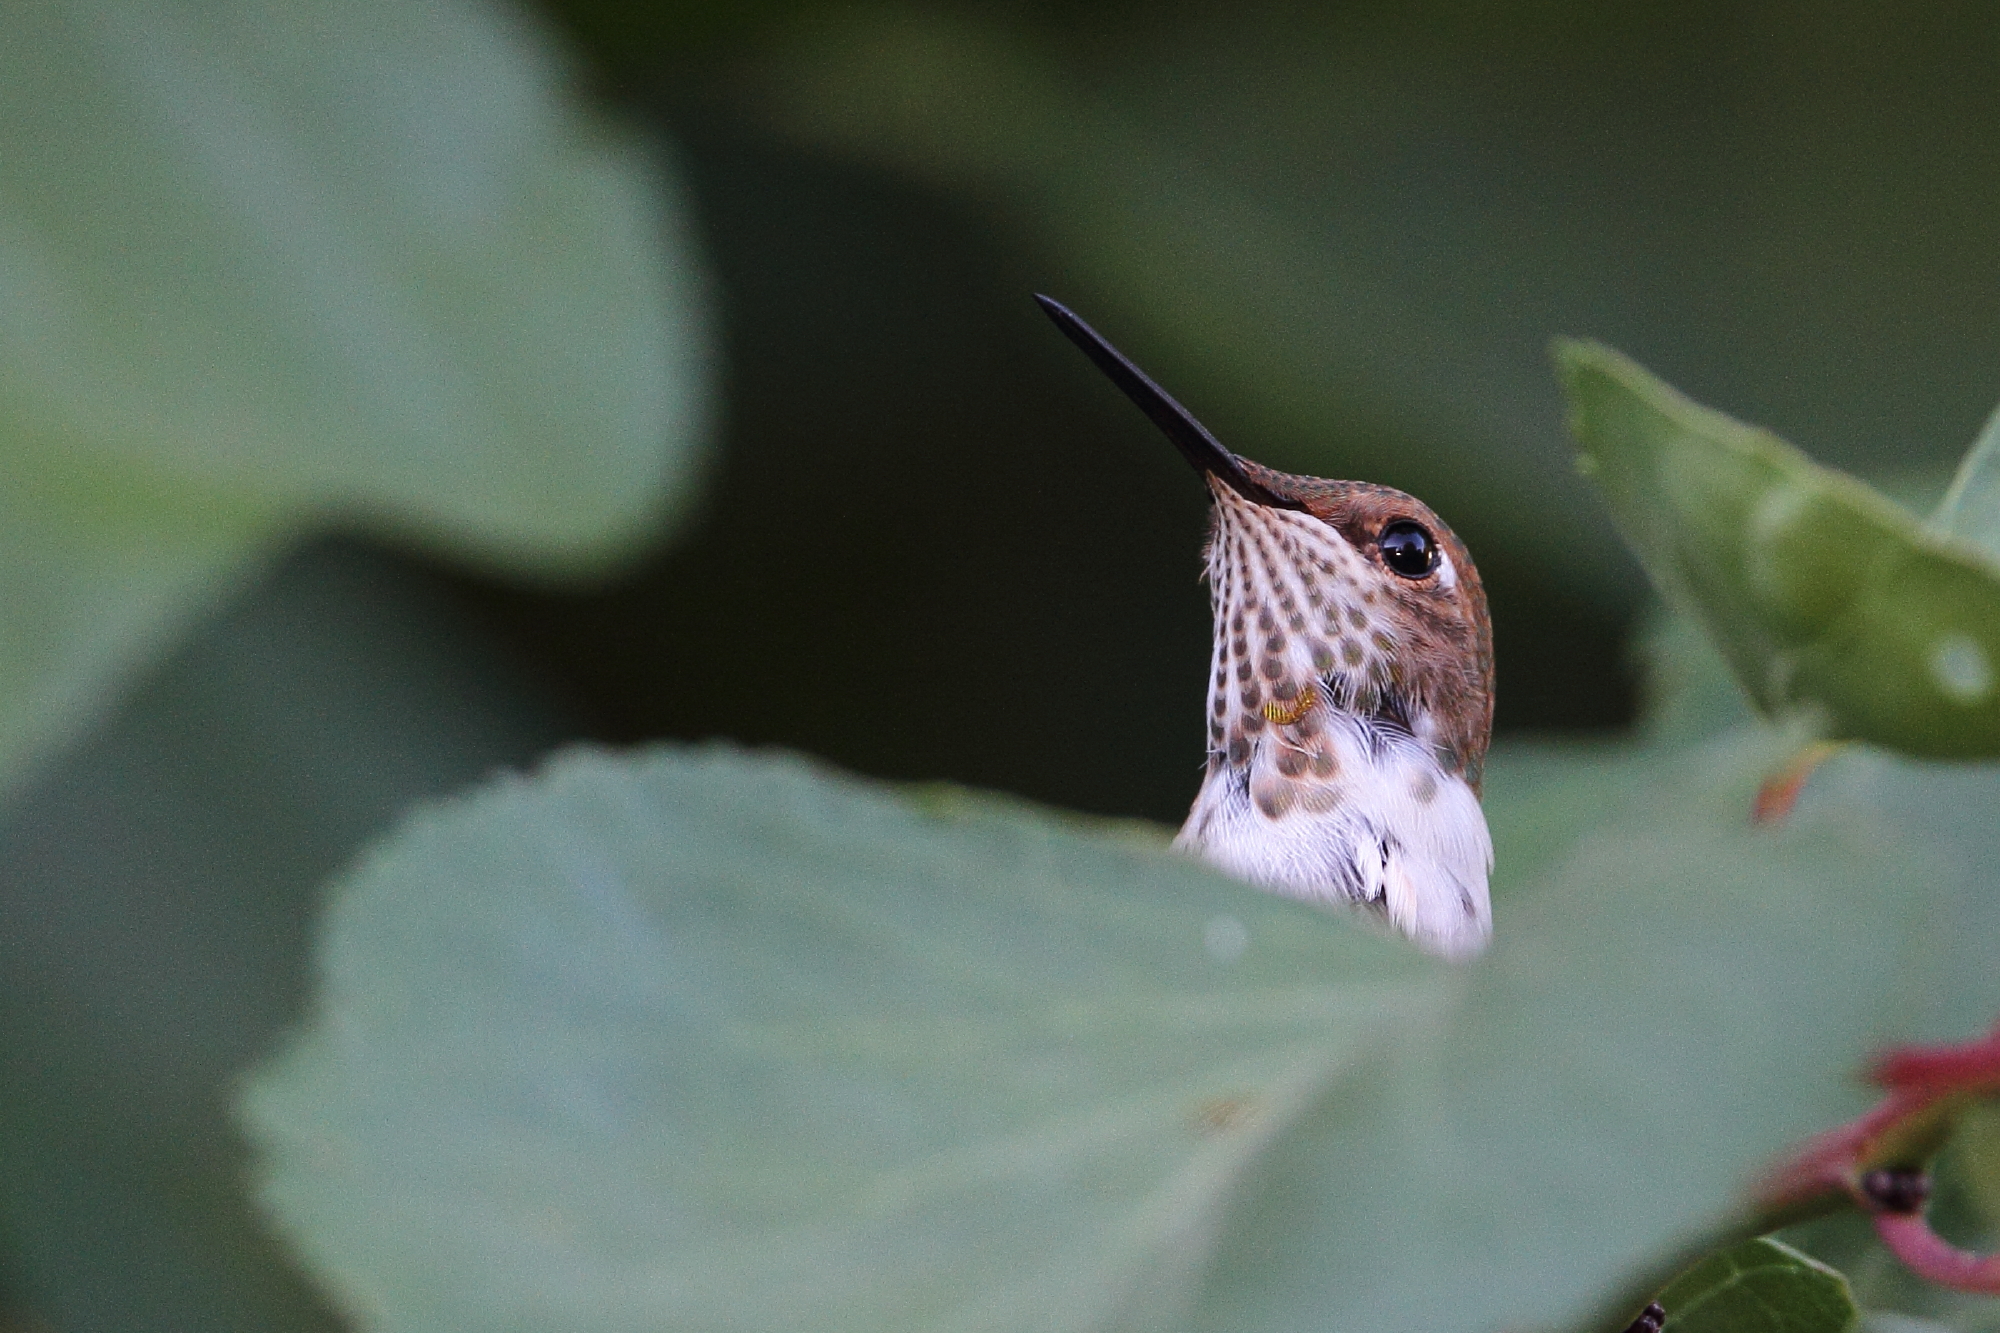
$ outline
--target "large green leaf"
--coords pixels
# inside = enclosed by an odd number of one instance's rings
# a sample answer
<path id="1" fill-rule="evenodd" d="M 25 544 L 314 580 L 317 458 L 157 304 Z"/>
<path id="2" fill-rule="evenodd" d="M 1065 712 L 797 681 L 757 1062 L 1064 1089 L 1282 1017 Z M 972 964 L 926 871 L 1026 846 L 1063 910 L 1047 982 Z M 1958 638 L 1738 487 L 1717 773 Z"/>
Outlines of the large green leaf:
<path id="1" fill-rule="evenodd" d="M 555 60 L 518 19 L 480 5 L 353 0 L 308 7 L 266 2 L 227 7 L 74 0 L 17 13 L 0 59 L 0 293 L 0 401 L 23 432 L 15 447 L 91 451 L 273 506 L 359 510 L 519 564 L 588 560 L 650 531 L 688 459 L 699 407 L 691 264 L 657 167 L 637 145 L 565 103 Z"/>
<path id="2" fill-rule="evenodd" d="M 1858 480 L 1817 465 L 1779 438 L 1694 404 L 1622 356 L 1597 344 L 1564 340 L 1555 351 L 1583 461 L 1609 500 L 1622 532 L 1667 598 L 1699 619 L 1722 647 L 1743 686 L 1767 713 L 1805 712 L 1832 737 L 1865 739 L 1920 755 L 1966 757 L 2000 755 L 2000 572 L 1975 548 L 1939 534 Z"/>
<path id="3" fill-rule="evenodd" d="M 323 942 L 316 1014 L 293 1050 L 254 1081 L 243 1107 L 265 1161 L 264 1197 L 322 1280 L 369 1328 L 1119 1328 L 1447 1330 L 1550 1324 L 1578 1316 L 1664 1252 L 1726 1217 L 1764 1160 L 1861 1106 L 1850 1073 L 1883 1040 L 1978 1031 L 2000 1000 L 1989 944 L 2000 930 L 1984 835 L 1941 834 L 1905 811 L 1993 803 L 1994 777 L 1856 753 L 1834 760 L 1781 831 L 1747 827 L 1748 794 L 1791 737 L 1750 729 L 1698 743 L 1496 752 L 1487 787 L 1500 862 L 1493 951 L 1463 970 L 1432 963 L 1368 927 L 1220 880 L 1156 846 L 984 798 L 907 800 L 785 759 L 720 751 L 581 754 L 420 816 L 338 885 Z M 1558 787 L 1592 788 L 1566 822 Z"/>
<path id="4" fill-rule="evenodd" d="M 1843 1275 L 1789 1246 L 1768 1238 L 1756 1238 L 1710 1254 L 1673 1280 L 1657 1298 L 1668 1313 L 1663 1328 L 1671 1333 L 1849 1333 L 1861 1320 Z"/>
<path id="5" fill-rule="evenodd" d="M 477 5 L 351 0 L 317 6 L 72 0 L 11 12 L 0 54 L 0 455 L 8 538 L 0 547 L 0 586 L 10 594 L 0 630 L 0 781 L 37 745 L 53 742 L 229 575 L 288 533 L 334 520 L 393 531 L 516 571 L 592 571 L 655 532 L 688 475 L 705 414 L 702 325 L 694 264 L 657 156 L 569 105 L 552 55 L 518 17 Z"/>
<path id="6" fill-rule="evenodd" d="M 266 1198 L 356 1315 L 378 1328 L 1158 1328 L 1186 1305 L 1243 1168 L 1325 1083 L 1412 1014 L 1435 1014 L 1450 989 L 1443 971 L 1380 934 L 1226 883 L 1146 838 L 1103 839 L 1013 807 L 961 799 L 913 805 L 787 759 L 663 751 L 625 761 L 587 752 L 420 817 L 342 886 L 325 936 L 323 998 L 311 1033 L 248 1097 L 248 1117 L 275 1160 Z"/>

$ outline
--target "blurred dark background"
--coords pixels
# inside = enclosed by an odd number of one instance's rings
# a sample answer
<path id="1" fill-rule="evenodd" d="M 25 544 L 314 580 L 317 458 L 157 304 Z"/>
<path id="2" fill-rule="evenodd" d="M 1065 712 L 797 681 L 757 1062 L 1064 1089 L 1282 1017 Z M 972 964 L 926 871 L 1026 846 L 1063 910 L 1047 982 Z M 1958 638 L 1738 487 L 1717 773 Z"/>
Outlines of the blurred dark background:
<path id="1" fill-rule="evenodd" d="M 1064 256 L 1040 246 L 978 197 L 774 130 L 732 83 L 733 61 L 754 62 L 777 11 L 708 15 L 692 50 L 646 45 L 664 26 L 601 6 L 554 7 L 592 56 L 603 95 L 670 134 L 687 177 L 721 301 L 727 410 L 720 450 L 698 518 L 611 587 L 578 595 L 444 576 L 603 738 L 720 736 L 798 747 L 883 777 L 961 780 L 1094 811 L 1178 822 L 1198 780 L 1209 620 L 1199 573 L 1206 495 L 1172 449 L 1045 324 L 1028 293 L 1082 287 Z M 1609 597 L 1582 596 L 1499 549 L 1474 546 L 1485 572 L 1505 666 L 1498 726 L 1509 731 L 1618 728 L 1630 720 L 1634 694 L 1623 642 L 1638 588 L 1619 548 L 1606 544 L 1587 558 L 1619 568 L 1627 585 Z M 1363 402 L 1340 438 L 1269 450 L 1244 428 L 1226 434 L 1238 450 L 1307 471 L 1401 446 L 1422 448 Z M 1110 43 L 1147 11 L 1108 6 L 1022 7 L 1007 18 L 1062 43 Z M 1559 419 L 1550 414 L 1544 447 L 1560 452 Z M 1141 339 L 1120 339 L 1151 366 Z"/>
<path id="2" fill-rule="evenodd" d="M 722 302 L 727 417 L 712 483 L 698 520 L 608 590 L 543 596 L 461 580 L 454 585 L 607 738 L 725 735 L 798 746 L 874 774 L 989 784 L 1083 809 L 1177 821 L 1196 781 L 1207 607 L 1196 579 L 1205 500 L 1171 449 L 1041 321 L 1026 295 L 1047 289 L 1078 305 L 1243 453 L 1292 469 L 1399 483 L 1431 500 L 1472 544 L 1494 604 L 1502 732 L 1621 728 L 1636 697 L 1625 642 L 1643 583 L 1567 466 L 1568 450 L 1543 348 L 1558 331 L 1607 337 L 1709 400 L 1789 434 L 1824 459 L 1877 474 L 1945 470 L 2000 392 L 1991 72 L 2000 26 L 1979 6 L 1478 4 L 1212 7 L 1042 3 L 886 12 L 779 4 L 656 9 L 570 0 L 547 9 L 583 52 L 600 96 L 665 131 L 679 151 Z M 823 64 L 878 62 L 852 78 L 892 84 L 947 41 L 995 47 L 1034 78 L 899 113 L 941 137 L 1027 136 L 1006 154 L 1055 159 L 1050 175 L 1091 172 L 1093 146 L 1038 146 L 1018 98 L 1039 85 L 1072 91 L 1163 158 L 1162 213 L 1213 186 L 1217 208 L 1296 222 L 1297 255 L 1276 254 L 1274 283 L 1225 293 L 1262 340 L 1204 357 L 1200 339 L 1232 340 L 1176 272 L 1116 272 L 1089 247 L 1118 245 L 1122 217 L 983 147 L 954 158 L 824 88 Z M 1134 239 L 1149 263 L 1231 271 L 1235 257 Z M 1265 342 L 1325 371 L 1306 403 Z M 1183 230 L 1250 250 L 1275 244 L 1247 225 Z M 1380 329 L 1336 307 L 1389 305 Z M 1149 334 L 1180 317 L 1186 331 L 1164 346 Z"/>
<path id="3" fill-rule="evenodd" d="M 187 640 L 0 819 L 6 1158 L 1 1273 L 25 1322 L 61 1329 L 325 1327 L 333 1322 L 250 1214 L 226 1094 L 304 1004 L 314 890 L 403 809 L 574 739 L 728 738 L 796 747 L 875 776 L 966 781 L 1090 811 L 1177 821 L 1198 780 L 1208 612 L 1198 576 L 1205 498 L 1172 449 L 1052 331 L 1027 297 L 1042 289 L 1072 302 L 1240 451 L 1280 467 L 1401 484 L 1430 500 L 1472 546 L 1493 600 L 1503 734 L 1604 732 L 1630 723 L 1637 690 L 1625 643 L 1647 593 L 1584 486 L 1574 479 L 1544 347 L 1557 332 L 1605 337 L 1714 405 L 1780 430 L 1823 459 L 1919 488 L 1939 482 L 2000 393 L 2000 143 L 1994 113 L 2000 13 L 1988 5 L 1443 3 L 1423 5 L 653 5 L 547 0 L 537 15 L 570 46 L 590 96 L 659 132 L 698 229 L 718 310 L 722 424 L 692 518 L 599 586 L 526 588 L 399 545 L 352 534 L 310 544 Z"/>

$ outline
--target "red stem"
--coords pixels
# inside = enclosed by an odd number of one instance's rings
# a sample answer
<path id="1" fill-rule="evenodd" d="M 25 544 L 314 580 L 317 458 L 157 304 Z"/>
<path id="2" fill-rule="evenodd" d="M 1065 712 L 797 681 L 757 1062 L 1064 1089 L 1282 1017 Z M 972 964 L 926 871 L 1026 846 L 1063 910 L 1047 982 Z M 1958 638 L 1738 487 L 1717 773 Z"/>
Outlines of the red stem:
<path id="1" fill-rule="evenodd" d="M 1911 1271 L 1943 1286 L 1967 1292 L 2000 1295 L 2000 1255 L 1979 1255 L 1960 1250 L 1936 1235 L 1920 1213 L 1904 1214 L 1881 1212 L 1874 1216 L 1875 1229 L 1883 1242 Z"/>

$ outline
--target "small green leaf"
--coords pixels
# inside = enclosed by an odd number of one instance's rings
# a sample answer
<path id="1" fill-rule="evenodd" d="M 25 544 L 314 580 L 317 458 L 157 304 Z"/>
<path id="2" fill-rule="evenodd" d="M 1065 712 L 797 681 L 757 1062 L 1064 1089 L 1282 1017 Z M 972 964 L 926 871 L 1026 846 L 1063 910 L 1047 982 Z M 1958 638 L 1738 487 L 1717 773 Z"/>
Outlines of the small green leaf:
<path id="1" fill-rule="evenodd" d="M 1711 1254 L 1675 1278 L 1656 1298 L 1667 1312 L 1663 1333 L 1846 1333 L 1857 1326 L 1860 1316 L 1843 1275 L 1779 1241 L 1760 1237 Z"/>
<path id="2" fill-rule="evenodd" d="M 2000 754 L 2000 571 L 1973 549 L 1927 531 L 1920 521 L 1856 479 L 1816 465 L 1777 437 L 1696 405 L 1624 357 L 1597 344 L 1564 340 L 1555 347 L 1558 368 L 1570 401 L 1572 428 L 1626 538 L 1668 599 L 1700 620 L 1724 651 L 1739 682 L 1766 713 L 1804 712 L 1829 738 L 1859 738 L 1928 757 L 1976 757 Z"/>

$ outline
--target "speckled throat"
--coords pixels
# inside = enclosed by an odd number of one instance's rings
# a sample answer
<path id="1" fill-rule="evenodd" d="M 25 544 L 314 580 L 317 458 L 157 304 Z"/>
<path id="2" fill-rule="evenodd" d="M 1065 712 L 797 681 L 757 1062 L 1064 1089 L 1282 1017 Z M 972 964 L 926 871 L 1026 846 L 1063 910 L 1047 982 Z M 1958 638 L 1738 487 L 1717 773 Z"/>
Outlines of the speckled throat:
<path id="1" fill-rule="evenodd" d="M 1369 555 L 1314 511 L 1258 504 L 1211 478 L 1215 519 L 1207 556 L 1216 632 L 1209 692 L 1209 758 L 1203 786 L 1177 842 L 1237 875 L 1293 896 L 1354 901 L 1378 910 L 1428 949 L 1451 957 L 1476 953 L 1491 934 L 1487 882 L 1492 850 L 1475 790 L 1491 702 L 1461 697 L 1485 682 L 1438 671 L 1424 654 L 1442 648 L 1452 657 L 1491 655 L 1483 643 L 1434 643 L 1444 628 Z M 1455 539 L 1446 545 L 1426 595 L 1451 603 L 1478 588 L 1458 588 L 1471 569 Z M 1349 491 L 1358 508 L 1372 511 L 1380 500 L 1416 503 L 1386 488 L 1315 482 Z M 1467 708 L 1476 713 L 1476 745 L 1466 736 Z M 1258 468 L 1257 474 L 1279 484 L 1293 480 Z"/>
<path id="2" fill-rule="evenodd" d="M 1233 766 L 1248 763 L 1252 742 L 1267 732 L 1287 737 L 1273 763 L 1282 776 L 1332 778 L 1335 756 L 1320 742 L 1319 703 L 1415 732 L 1428 718 L 1410 718 L 1395 689 L 1402 675 L 1396 662 L 1399 641 L 1362 556 L 1327 525 L 1303 511 L 1270 508 L 1241 499 L 1225 486 L 1211 484 L 1216 497 L 1215 524 L 1206 555 L 1215 626 L 1209 733 L 1212 758 Z M 1307 790 L 1274 783 L 1252 794 L 1263 813 L 1276 819 Z"/>
<path id="3" fill-rule="evenodd" d="M 1209 695 L 1209 755 L 1203 785 L 1176 843 L 1237 875 L 1285 894 L 1371 906 L 1432 952 L 1460 958 L 1482 950 L 1491 930 L 1487 878 L 1493 854 L 1478 798 L 1493 706 L 1493 652 L 1483 590 L 1466 548 L 1426 505 L 1388 487 L 1283 474 L 1233 454 L 1162 388 L 1065 305 L 1038 294 L 1043 311 L 1160 429 L 1205 480 L 1216 502 L 1207 557 L 1215 620 L 1215 651 Z"/>

